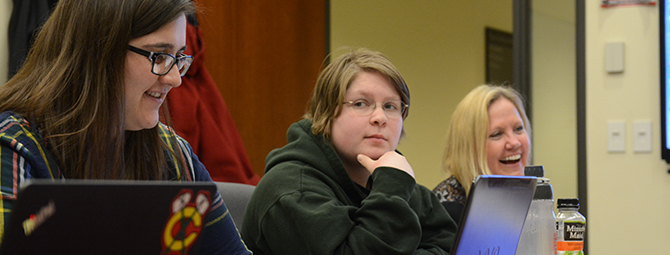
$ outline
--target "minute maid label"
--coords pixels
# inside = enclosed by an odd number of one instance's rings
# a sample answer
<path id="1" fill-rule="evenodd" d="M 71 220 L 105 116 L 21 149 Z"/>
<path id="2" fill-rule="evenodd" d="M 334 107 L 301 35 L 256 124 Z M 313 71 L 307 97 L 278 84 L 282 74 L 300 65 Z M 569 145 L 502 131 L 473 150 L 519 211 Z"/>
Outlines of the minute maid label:
<path id="1" fill-rule="evenodd" d="M 585 222 L 563 222 L 562 224 L 558 223 L 557 240 L 557 254 L 561 255 L 582 254 L 584 237 L 585 233 Z"/>
<path id="2" fill-rule="evenodd" d="M 585 224 L 582 222 L 565 222 L 564 225 L 564 232 L 563 230 L 564 235 L 563 236 L 565 241 L 582 241 L 584 240 L 585 228 Z"/>

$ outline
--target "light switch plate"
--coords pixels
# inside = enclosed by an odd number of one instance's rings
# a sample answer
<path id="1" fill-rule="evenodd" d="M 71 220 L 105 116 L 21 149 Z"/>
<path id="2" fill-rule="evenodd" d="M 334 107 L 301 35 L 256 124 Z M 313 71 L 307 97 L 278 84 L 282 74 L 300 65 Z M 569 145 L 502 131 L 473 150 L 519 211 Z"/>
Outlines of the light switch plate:
<path id="1" fill-rule="evenodd" d="M 608 73 L 622 73 L 624 70 L 624 42 L 608 42 L 605 46 L 605 68 Z"/>
<path id="2" fill-rule="evenodd" d="M 607 141 L 608 151 L 618 153 L 625 152 L 625 121 L 608 121 L 607 132 L 607 137 L 608 135 Z"/>
<path id="3" fill-rule="evenodd" d="M 640 152 L 647 153 L 652 151 L 651 125 L 651 121 L 647 120 L 641 120 L 639 121 L 634 121 L 633 126 L 633 148 L 634 152 Z"/>

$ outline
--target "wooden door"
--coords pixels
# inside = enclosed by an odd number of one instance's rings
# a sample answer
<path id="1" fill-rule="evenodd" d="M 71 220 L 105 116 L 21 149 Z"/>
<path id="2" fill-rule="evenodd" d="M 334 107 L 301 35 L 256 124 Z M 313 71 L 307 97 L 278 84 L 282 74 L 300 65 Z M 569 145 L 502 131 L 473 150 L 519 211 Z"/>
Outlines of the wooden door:
<path id="1" fill-rule="evenodd" d="M 195 0 L 202 7 L 198 17 L 206 48 L 205 64 L 212 75 L 229 109 L 243 140 L 252 165 L 256 174 L 263 175 L 265 158 L 272 149 L 286 145 L 286 130 L 292 123 L 301 119 L 315 82 L 323 60 L 326 55 L 327 5 L 325 0 L 240 1 L 232 0 Z"/>

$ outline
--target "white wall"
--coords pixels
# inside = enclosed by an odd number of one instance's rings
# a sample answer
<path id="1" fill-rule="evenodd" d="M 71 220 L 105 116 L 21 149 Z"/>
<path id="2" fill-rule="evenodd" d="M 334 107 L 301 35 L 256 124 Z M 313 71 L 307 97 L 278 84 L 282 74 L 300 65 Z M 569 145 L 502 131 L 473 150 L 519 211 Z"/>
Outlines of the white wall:
<path id="1" fill-rule="evenodd" d="M 533 0 L 532 5 L 532 38 L 531 42 L 532 52 L 532 98 L 533 164 L 543 165 L 545 169 L 545 174 L 551 181 L 554 191 L 554 198 L 569 198 L 577 196 L 577 131 L 576 108 L 576 62 L 575 39 L 576 24 L 575 19 L 575 0 L 552 1 L 540 0 Z"/>
<path id="2" fill-rule="evenodd" d="M 586 0 L 586 127 L 588 202 L 587 231 L 590 254 L 667 254 L 670 249 L 670 178 L 668 167 L 660 158 L 660 146 L 659 29 L 658 6 L 633 6 L 613 8 L 601 8 L 598 1 Z M 611 41 L 625 42 L 625 71 L 621 74 L 606 74 L 604 67 L 604 44 Z M 652 122 L 653 151 L 649 153 L 634 153 L 632 149 L 632 123 L 637 120 L 648 120 Z M 625 143 L 627 148 L 624 153 L 607 153 L 607 120 L 620 120 L 626 123 Z"/>
<path id="3" fill-rule="evenodd" d="M 7 80 L 9 59 L 8 58 L 9 53 L 7 36 L 8 32 L 8 26 L 9 20 L 11 16 L 11 12 L 13 8 L 12 0 L 0 0 L 0 85 L 4 84 Z"/>

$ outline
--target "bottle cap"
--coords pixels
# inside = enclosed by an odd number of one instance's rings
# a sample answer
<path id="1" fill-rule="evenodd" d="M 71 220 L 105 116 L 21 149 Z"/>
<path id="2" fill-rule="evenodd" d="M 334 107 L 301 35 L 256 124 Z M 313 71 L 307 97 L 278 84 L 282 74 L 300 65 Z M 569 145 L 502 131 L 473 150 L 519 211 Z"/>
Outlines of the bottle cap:
<path id="1" fill-rule="evenodd" d="M 542 199 L 553 199 L 553 191 L 548 179 L 544 178 L 544 169 L 543 165 L 535 165 L 531 166 L 525 166 L 524 171 L 525 176 L 533 176 L 538 177 L 537 184 L 533 199 L 535 200 Z"/>
<path id="2" fill-rule="evenodd" d="M 578 208 L 580 207 L 578 198 L 559 198 L 557 203 L 557 207 L 560 208 Z"/>
<path id="3" fill-rule="evenodd" d="M 526 166 L 524 169 L 524 175 L 527 176 L 544 177 L 544 169 L 543 165 L 535 165 L 531 166 Z"/>

